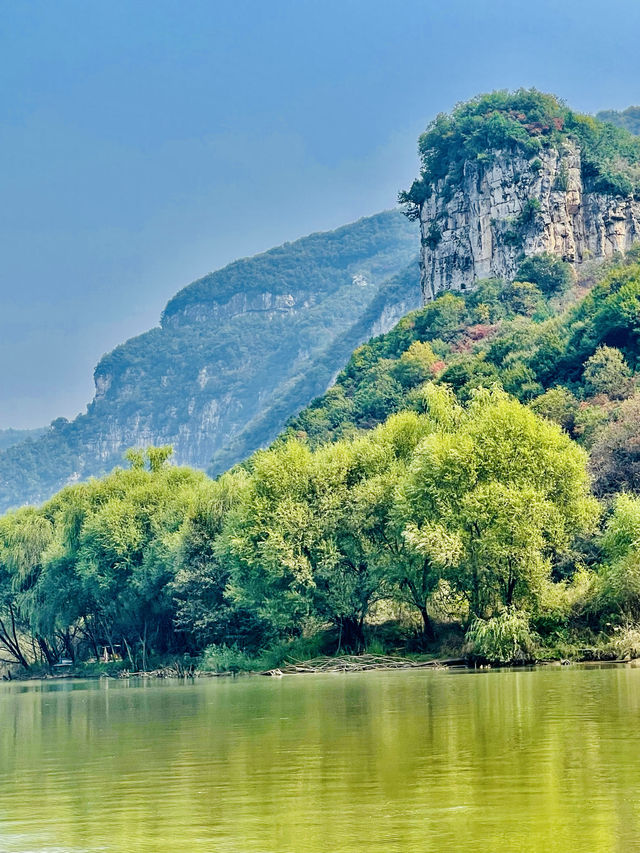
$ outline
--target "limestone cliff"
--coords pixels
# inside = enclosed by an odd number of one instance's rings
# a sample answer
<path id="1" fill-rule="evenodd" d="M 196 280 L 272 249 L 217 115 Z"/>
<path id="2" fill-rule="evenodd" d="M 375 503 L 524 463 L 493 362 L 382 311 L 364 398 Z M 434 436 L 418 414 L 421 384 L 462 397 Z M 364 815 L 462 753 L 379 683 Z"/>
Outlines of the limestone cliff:
<path id="1" fill-rule="evenodd" d="M 582 175 L 581 151 L 578 144 L 567 140 L 557 149 L 542 151 L 533 159 L 517 152 L 493 152 L 492 163 L 470 162 L 465 164 L 462 180 L 452 194 L 447 192 L 447 180 L 442 178 L 420 209 L 421 241 L 421 284 L 424 300 L 428 301 L 444 290 L 462 290 L 472 287 L 476 280 L 494 277 L 513 278 L 521 257 L 546 252 L 557 254 L 567 261 L 578 264 L 589 258 L 606 258 L 629 249 L 632 243 L 640 238 L 640 202 L 632 196 L 624 197 L 587 190 Z"/>

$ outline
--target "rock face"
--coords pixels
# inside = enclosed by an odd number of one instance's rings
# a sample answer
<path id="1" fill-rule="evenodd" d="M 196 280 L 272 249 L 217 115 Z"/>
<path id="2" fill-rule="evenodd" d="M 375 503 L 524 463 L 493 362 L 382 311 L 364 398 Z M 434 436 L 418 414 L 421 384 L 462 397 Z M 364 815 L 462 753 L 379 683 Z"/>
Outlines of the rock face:
<path id="1" fill-rule="evenodd" d="M 477 280 L 495 277 L 508 279 L 514 277 L 520 257 L 547 252 L 559 255 L 567 261 L 578 264 L 590 258 L 605 258 L 627 250 L 640 236 L 640 201 L 586 191 L 582 177 L 580 149 L 567 139 L 559 149 L 549 148 L 532 160 L 518 154 L 493 151 L 488 161 L 465 164 L 463 176 L 453 194 L 443 179 L 421 207 L 421 285 L 424 302 L 428 302 L 444 290 L 469 290 Z"/>

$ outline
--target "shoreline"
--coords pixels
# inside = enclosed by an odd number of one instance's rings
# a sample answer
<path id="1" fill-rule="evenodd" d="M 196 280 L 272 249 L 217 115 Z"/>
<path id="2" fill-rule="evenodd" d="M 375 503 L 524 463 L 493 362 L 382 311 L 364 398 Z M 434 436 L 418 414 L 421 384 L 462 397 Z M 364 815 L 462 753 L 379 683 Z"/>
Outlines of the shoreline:
<path id="1" fill-rule="evenodd" d="M 152 670 L 131 672 L 127 670 L 116 672 L 84 672 L 80 669 L 62 673 L 46 672 L 33 673 L 21 672 L 3 676 L 1 683 L 24 683 L 32 681 L 61 681 L 78 680 L 93 681 L 102 679 L 115 680 L 142 679 L 171 680 L 194 680 L 202 678 L 220 678 L 242 676 L 256 676 L 280 678 L 293 675 L 342 674 L 369 672 L 425 670 L 440 671 L 478 671 L 526 669 L 545 667 L 563 667 L 570 666 L 593 667 L 628 665 L 632 668 L 640 668 L 640 658 L 599 660 L 585 658 L 555 660 L 543 659 L 531 661 L 501 664 L 476 664 L 464 658 L 448 658 L 424 660 L 414 660 L 396 656 L 377 656 L 364 654 L 319 658 L 306 661 L 292 661 L 279 667 L 267 670 L 230 670 L 218 671 L 195 668 L 188 672 L 176 667 L 164 667 Z"/>

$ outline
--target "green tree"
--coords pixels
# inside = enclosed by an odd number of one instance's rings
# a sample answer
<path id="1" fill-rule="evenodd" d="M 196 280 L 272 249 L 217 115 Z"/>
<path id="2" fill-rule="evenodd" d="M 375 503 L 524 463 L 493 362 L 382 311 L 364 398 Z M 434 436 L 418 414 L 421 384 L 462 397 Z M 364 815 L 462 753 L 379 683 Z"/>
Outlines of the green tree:
<path id="1" fill-rule="evenodd" d="M 527 257 L 520 265 L 516 274 L 516 279 L 521 282 L 529 282 L 536 286 L 543 294 L 550 295 L 564 291 L 570 286 L 572 280 L 570 265 L 557 256 L 549 253 L 543 253 Z"/>
<path id="2" fill-rule="evenodd" d="M 631 372 L 620 350 L 609 346 L 600 346 L 592 356 L 586 361 L 583 376 L 584 382 L 588 393 L 592 395 L 599 394 L 605 394 L 612 399 L 622 399 L 630 395 L 633 388 L 633 382 L 631 378 Z"/>
<path id="3" fill-rule="evenodd" d="M 530 407 L 536 414 L 546 418 L 558 424 L 569 433 L 573 431 L 576 415 L 579 409 L 579 403 L 573 392 L 562 386 L 558 386 L 548 390 L 530 403 Z"/>
<path id="4" fill-rule="evenodd" d="M 414 546 L 429 557 L 445 578 L 468 598 L 472 615 L 483 618 L 495 614 L 505 606 L 535 606 L 542 582 L 550 576 L 552 558 L 567 547 L 577 532 L 590 528 L 598 508 L 589 496 L 585 454 L 555 425 L 539 419 L 529 410 L 498 391 L 478 392 L 455 428 L 430 434 L 417 447 L 405 489 L 407 532 Z"/>
<path id="5" fill-rule="evenodd" d="M 591 451 L 590 464 L 596 494 L 602 496 L 624 491 L 640 492 L 640 396 L 636 395 L 622 403 L 613 414 L 610 422 L 600 428 Z"/>
<path id="6" fill-rule="evenodd" d="M 640 498 L 622 493 L 614 500 L 613 513 L 609 519 L 601 542 L 604 558 L 599 577 L 599 607 L 604 617 L 620 622 L 640 619 Z"/>

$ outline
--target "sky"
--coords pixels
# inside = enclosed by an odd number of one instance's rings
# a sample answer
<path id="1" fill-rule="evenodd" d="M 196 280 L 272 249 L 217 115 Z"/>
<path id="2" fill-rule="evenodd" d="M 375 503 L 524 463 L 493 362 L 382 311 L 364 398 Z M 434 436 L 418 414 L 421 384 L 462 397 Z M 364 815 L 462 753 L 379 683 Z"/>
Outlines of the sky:
<path id="1" fill-rule="evenodd" d="M 157 324 L 164 304 L 185 284 L 229 262 L 318 230 L 327 230 L 390 207 L 417 172 L 416 140 L 431 118 L 482 91 L 523 86 L 554 92 L 582 113 L 640 103 L 640 4 L 635 0 L 573 0 L 527 3 L 499 0 L 179 0 L 41 0 L 0 1 L 0 299 L 0 427 L 31 428 L 82 412 L 93 394 L 92 370 L 101 356 L 122 341 Z"/>

